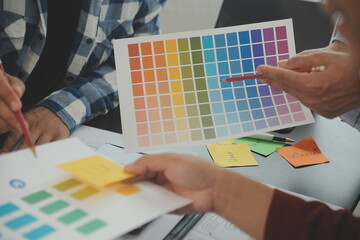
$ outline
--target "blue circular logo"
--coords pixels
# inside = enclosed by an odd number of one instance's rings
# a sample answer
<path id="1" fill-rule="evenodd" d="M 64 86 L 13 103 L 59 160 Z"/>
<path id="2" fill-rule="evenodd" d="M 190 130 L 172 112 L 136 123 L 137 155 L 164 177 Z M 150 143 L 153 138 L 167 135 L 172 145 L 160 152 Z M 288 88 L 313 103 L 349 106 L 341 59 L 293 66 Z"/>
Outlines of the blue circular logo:
<path id="1" fill-rule="evenodd" d="M 22 189 L 26 187 L 26 183 L 22 180 L 18 179 L 12 179 L 12 181 L 11 179 L 9 183 L 13 188 L 18 189 Z"/>

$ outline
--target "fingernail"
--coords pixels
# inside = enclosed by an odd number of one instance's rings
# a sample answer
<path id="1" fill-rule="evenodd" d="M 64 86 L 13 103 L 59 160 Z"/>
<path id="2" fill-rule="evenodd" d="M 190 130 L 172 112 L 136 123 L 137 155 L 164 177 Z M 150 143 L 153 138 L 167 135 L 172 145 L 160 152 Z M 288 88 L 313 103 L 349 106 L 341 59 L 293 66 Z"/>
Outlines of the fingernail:
<path id="1" fill-rule="evenodd" d="M 17 86 L 14 88 L 18 95 L 22 95 L 23 91 L 23 89 L 21 87 Z"/>
<path id="2" fill-rule="evenodd" d="M 20 104 L 19 103 L 15 101 L 11 101 L 10 103 L 10 107 L 12 111 L 18 111 L 20 107 Z"/>

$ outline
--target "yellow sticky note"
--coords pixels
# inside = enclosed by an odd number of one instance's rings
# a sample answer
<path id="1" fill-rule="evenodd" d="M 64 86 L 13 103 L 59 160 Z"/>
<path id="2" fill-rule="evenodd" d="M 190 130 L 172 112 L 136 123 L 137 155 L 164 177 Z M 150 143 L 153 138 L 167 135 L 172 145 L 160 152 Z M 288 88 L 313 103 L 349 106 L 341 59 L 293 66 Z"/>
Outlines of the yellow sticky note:
<path id="1" fill-rule="evenodd" d="M 109 185 L 123 180 L 134 176 L 135 175 L 124 172 L 124 167 L 108 160 L 100 155 L 96 155 L 89 157 L 85 158 L 62 164 L 58 165 L 58 167 L 67 171 L 71 173 L 76 177 L 81 180 L 93 186 L 97 187 L 101 187 Z"/>
<path id="2" fill-rule="evenodd" d="M 247 144 L 229 145 L 217 145 L 213 144 L 211 145 L 207 145 L 208 150 L 210 153 L 215 163 L 216 164 L 222 167 L 227 167 L 248 166 L 258 166 L 258 163 L 253 156 Z"/>
<path id="3" fill-rule="evenodd" d="M 232 140 L 228 140 L 220 142 L 219 142 L 212 144 L 207 145 L 207 146 L 218 145 L 216 146 L 223 145 L 233 145 L 234 144 L 233 141 L 237 139 L 230 139 Z"/>

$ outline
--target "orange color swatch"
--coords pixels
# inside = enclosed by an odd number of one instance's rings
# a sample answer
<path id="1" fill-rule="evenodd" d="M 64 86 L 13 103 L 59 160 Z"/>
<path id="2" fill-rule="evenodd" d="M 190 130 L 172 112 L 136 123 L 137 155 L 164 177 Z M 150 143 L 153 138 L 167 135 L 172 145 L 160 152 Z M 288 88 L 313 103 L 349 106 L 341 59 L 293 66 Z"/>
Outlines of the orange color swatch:
<path id="1" fill-rule="evenodd" d="M 287 147 L 277 148 L 277 152 L 281 155 L 291 164 L 295 167 L 324 163 L 329 162 L 329 161 L 322 153 L 313 138 L 311 136 L 291 146 Z"/>

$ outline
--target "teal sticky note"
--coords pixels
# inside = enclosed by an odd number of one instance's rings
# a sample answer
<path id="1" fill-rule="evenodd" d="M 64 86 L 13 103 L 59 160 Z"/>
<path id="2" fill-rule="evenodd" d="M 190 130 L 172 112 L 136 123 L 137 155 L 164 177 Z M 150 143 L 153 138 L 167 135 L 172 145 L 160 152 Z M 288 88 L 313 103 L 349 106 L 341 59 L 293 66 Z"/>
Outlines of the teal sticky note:
<path id="1" fill-rule="evenodd" d="M 237 139 L 232 142 L 234 144 L 248 144 L 251 151 L 258 153 L 262 155 L 267 156 L 275 152 L 277 147 L 283 147 L 287 144 L 275 142 L 257 139 L 249 138 L 244 137 L 246 138 L 241 138 Z"/>

